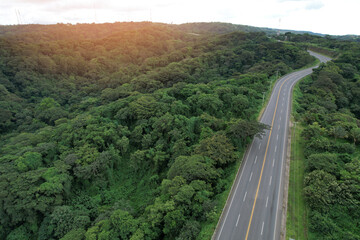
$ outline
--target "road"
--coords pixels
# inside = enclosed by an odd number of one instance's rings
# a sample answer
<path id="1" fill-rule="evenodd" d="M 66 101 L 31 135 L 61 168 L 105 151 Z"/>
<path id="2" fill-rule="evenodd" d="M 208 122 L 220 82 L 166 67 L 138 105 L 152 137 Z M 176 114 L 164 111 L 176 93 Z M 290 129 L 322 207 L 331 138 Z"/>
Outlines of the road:
<path id="1" fill-rule="evenodd" d="M 288 143 L 289 123 L 291 104 L 291 94 L 293 87 L 297 81 L 312 73 L 312 68 L 308 68 L 287 75 L 278 80 L 274 87 L 269 101 L 260 121 L 271 126 L 263 138 L 254 138 L 246 155 L 232 188 L 228 201 L 220 219 L 216 230 L 212 239 L 230 240 L 237 239 L 243 240 L 272 239 L 280 239 L 280 234 L 284 180 L 286 156 Z M 331 60 L 331 59 L 316 53 L 309 51 L 310 54 L 318 58 L 322 63 Z"/>

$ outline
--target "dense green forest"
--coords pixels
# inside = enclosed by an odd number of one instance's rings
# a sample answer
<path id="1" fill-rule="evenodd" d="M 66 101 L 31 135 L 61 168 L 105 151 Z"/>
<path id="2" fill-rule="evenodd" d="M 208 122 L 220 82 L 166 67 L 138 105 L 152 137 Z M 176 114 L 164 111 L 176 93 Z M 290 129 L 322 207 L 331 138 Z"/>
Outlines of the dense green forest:
<path id="1" fill-rule="evenodd" d="M 256 118 L 263 103 L 263 93 L 267 93 L 276 72 L 283 74 L 306 65 L 314 61 L 303 48 L 269 39 L 264 33 L 235 32 L 223 35 L 206 36 L 190 34 L 172 25 L 145 23 L 104 24 L 0 26 L 0 238 L 9 240 L 32 239 L 197 239 L 206 223 L 216 223 L 221 209 L 216 208 L 218 196 L 232 184 L 224 180 L 240 159 L 240 154 L 253 135 L 262 133 L 265 126 L 257 122 Z"/>
<path id="2" fill-rule="evenodd" d="M 360 239 L 360 110 L 360 44 L 353 42 L 338 41 L 333 39 L 288 34 L 289 40 L 309 44 L 313 46 L 322 47 L 323 51 L 338 57 L 331 62 L 321 65 L 311 76 L 299 83 L 301 94 L 296 100 L 295 108 L 296 112 L 295 117 L 303 126 L 302 136 L 305 140 L 304 148 L 305 166 L 304 187 L 303 191 L 308 209 L 308 239 L 347 239 L 351 240 Z"/>

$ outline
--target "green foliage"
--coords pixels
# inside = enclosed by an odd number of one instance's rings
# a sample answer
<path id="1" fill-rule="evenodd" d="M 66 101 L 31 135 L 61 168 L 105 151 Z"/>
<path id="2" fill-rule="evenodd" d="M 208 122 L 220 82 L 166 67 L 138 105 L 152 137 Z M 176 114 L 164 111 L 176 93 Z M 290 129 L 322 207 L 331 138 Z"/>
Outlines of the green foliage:
<path id="1" fill-rule="evenodd" d="M 61 240 L 83 240 L 85 237 L 85 232 L 87 232 L 83 229 L 79 228 L 77 229 L 73 229 L 66 234 L 65 236 L 60 239 Z"/>
<path id="2" fill-rule="evenodd" d="M 193 155 L 189 157 L 187 156 L 181 156 L 175 159 L 175 161 L 170 168 L 168 172 L 168 178 L 172 179 L 176 176 L 181 176 L 189 182 L 196 180 L 202 180 L 209 181 L 214 180 L 219 176 L 214 167 L 213 163 L 210 159 L 200 155 Z"/>
<path id="3" fill-rule="evenodd" d="M 199 146 L 195 149 L 195 153 L 198 154 L 208 157 L 215 161 L 216 166 L 223 166 L 235 161 L 236 160 L 236 156 L 234 154 L 234 148 L 230 141 L 226 136 L 221 134 L 216 134 L 218 135 L 215 135 L 210 138 L 206 138 L 200 141 Z"/>
<path id="4" fill-rule="evenodd" d="M 336 191 L 340 191 L 336 178 L 332 175 L 321 170 L 315 170 L 306 176 L 304 180 L 305 182 L 304 194 L 308 203 L 311 208 L 322 211 L 326 211 L 332 203 L 333 204 L 336 200 Z"/>
<path id="5" fill-rule="evenodd" d="M 299 104 L 297 108 L 298 117 L 305 127 L 302 134 L 305 140 L 304 154 L 306 158 L 305 162 L 304 193 L 309 210 L 309 239 L 358 239 L 360 235 L 357 225 L 360 211 L 359 204 L 360 200 L 358 192 L 360 184 L 358 180 L 359 173 L 355 169 L 359 161 L 358 150 L 358 131 L 360 124 L 359 120 L 357 91 L 359 90 L 357 60 L 349 56 L 350 52 L 360 53 L 360 48 L 350 43 L 330 40 L 321 44 L 334 44 L 342 50 L 338 60 L 321 65 L 307 80 L 300 83 L 302 94 L 297 100 Z"/>
<path id="6" fill-rule="evenodd" d="M 134 113 L 134 114 L 137 119 L 144 119 L 149 118 L 156 115 L 157 108 L 158 108 L 156 100 L 151 96 L 142 96 L 135 101 L 134 101 L 129 104 L 130 110 L 130 111 Z"/>
<path id="7" fill-rule="evenodd" d="M 119 235 L 121 239 L 129 239 L 132 233 L 136 231 L 138 225 L 138 221 L 133 218 L 128 212 L 121 210 L 115 210 L 110 217 L 110 219 L 111 223 L 114 228 L 114 229 Z"/>
<path id="8" fill-rule="evenodd" d="M 265 133 L 265 129 L 266 131 L 270 127 L 262 123 L 255 121 L 248 121 L 241 119 L 239 119 L 239 120 L 231 122 L 230 126 L 229 127 L 228 132 L 233 138 L 238 139 L 244 144 L 248 138 L 253 138 L 254 136 L 258 137 L 262 137 Z"/>
<path id="9" fill-rule="evenodd" d="M 29 230 L 23 225 L 21 225 L 21 226 L 17 228 L 10 232 L 6 238 L 6 240 L 19 240 L 17 239 L 31 240 L 31 233 L 27 231 Z"/>
<path id="10" fill-rule="evenodd" d="M 301 47 L 271 40 L 265 34 L 236 32 L 215 36 L 198 36 L 190 34 L 175 25 L 143 22 L 137 23 L 58 25 L 0 26 L 0 217 L 0 238 L 23 239 L 196 239 L 205 222 L 215 222 L 218 211 L 216 199 L 226 189 L 224 179 L 230 179 L 230 171 L 238 157 L 237 149 L 242 149 L 251 138 L 262 134 L 266 128 L 254 120 L 262 102 L 262 93 L 269 91 L 270 78 L 278 72 L 284 74 L 292 69 L 305 66 L 313 60 Z M 354 147 L 342 144 L 351 138 L 352 143 L 358 141 L 353 119 L 335 117 L 346 134 L 337 134 L 338 141 L 329 143 L 345 153 L 354 152 Z M 343 80 L 338 68 L 333 66 L 320 85 L 331 83 L 331 90 L 340 89 L 336 85 Z M 335 105 L 346 106 L 352 98 L 343 93 L 341 101 L 321 106 L 326 109 L 336 109 Z M 344 161 L 344 173 L 351 182 L 355 180 L 353 166 Z M 341 65 L 346 76 L 356 76 L 356 70 L 348 65 Z M 333 101 L 338 95 L 334 93 L 328 98 Z"/>
<path id="11" fill-rule="evenodd" d="M 30 170 L 35 170 L 42 166 L 42 157 L 40 153 L 34 152 L 26 152 L 22 157 L 18 158 L 15 162 L 17 169 L 22 172 Z"/>

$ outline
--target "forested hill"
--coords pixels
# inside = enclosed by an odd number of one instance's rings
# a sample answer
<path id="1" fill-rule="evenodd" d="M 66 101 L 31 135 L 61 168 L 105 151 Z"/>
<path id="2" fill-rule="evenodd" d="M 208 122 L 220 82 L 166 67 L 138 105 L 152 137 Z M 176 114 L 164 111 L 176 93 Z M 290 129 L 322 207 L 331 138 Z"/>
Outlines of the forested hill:
<path id="1" fill-rule="evenodd" d="M 150 27 L 165 27 L 169 29 L 178 30 L 184 32 L 199 34 L 224 34 L 237 31 L 246 32 L 263 32 L 269 35 L 283 34 L 288 33 L 314 35 L 323 37 L 326 35 L 305 31 L 301 31 L 256 27 L 245 25 L 217 22 L 199 22 L 179 24 L 169 24 L 146 22 L 140 22 L 136 23 L 130 22 L 115 22 L 117 23 L 89 24 L 78 24 L 74 25 L 70 24 L 42 25 L 35 24 L 23 25 L 12 25 L 8 26 L 0 25 L 0 36 L 16 36 L 17 39 L 21 38 L 24 40 L 35 40 L 41 38 L 45 40 L 83 39 L 96 39 L 103 38 L 118 32 L 129 31 Z M 358 40 L 360 36 L 350 35 L 346 35 L 344 36 L 331 36 L 331 38 L 342 40 Z"/>
<path id="2" fill-rule="evenodd" d="M 77 25 L 67 24 L 43 25 L 38 24 L 20 25 L 0 25 L 0 36 L 10 37 L 14 37 L 19 40 L 32 41 L 30 40 L 36 41 L 40 39 L 45 40 L 64 40 L 69 39 L 73 40 L 78 39 L 101 39 L 109 36 L 115 33 L 127 31 L 133 31 L 148 28 L 161 27 L 165 27 L 169 30 L 176 25 L 167 25 L 162 23 L 140 22 L 136 23 L 130 22 L 125 22 L 119 23 L 85 24 L 75 24 Z"/>
<path id="3" fill-rule="evenodd" d="M 269 39 L 264 33 L 249 33 L 237 32 L 205 38 L 175 29 L 170 25 L 145 23 L 118 23 L 95 25 L 22 26 L 16 31 L 5 30 L 17 27 L 1 27 L 0 50 L 0 239 L 169 239 L 208 239 L 222 210 L 218 199 L 231 185 L 231 176 L 239 163 L 241 153 L 251 137 L 262 132 L 265 127 L 255 120 L 277 71 L 282 74 L 304 66 L 314 61 L 303 48 Z"/>

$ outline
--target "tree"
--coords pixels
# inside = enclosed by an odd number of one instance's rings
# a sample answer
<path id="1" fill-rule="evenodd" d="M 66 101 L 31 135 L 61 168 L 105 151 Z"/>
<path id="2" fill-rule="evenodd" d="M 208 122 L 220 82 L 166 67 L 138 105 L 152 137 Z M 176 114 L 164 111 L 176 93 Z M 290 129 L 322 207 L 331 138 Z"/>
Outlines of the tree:
<path id="1" fill-rule="evenodd" d="M 26 171 L 31 170 L 35 170 L 42 166 L 42 157 L 40 153 L 34 152 L 26 152 L 22 157 L 18 158 L 15 162 L 16 165 L 18 170 L 23 172 Z"/>
<path id="2" fill-rule="evenodd" d="M 127 211 L 124 211 L 119 209 L 115 211 L 111 214 L 110 219 L 112 226 L 119 235 L 121 238 L 125 240 L 130 239 L 130 237 L 136 230 L 138 226 L 138 221 L 131 216 Z"/>
<path id="3" fill-rule="evenodd" d="M 195 192 L 194 188 L 192 186 L 188 185 L 185 185 L 181 187 L 178 192 L 174 197 L 174 201 L 175 199 L 177 203 L 186 205 L 191 206 L 192 198 L 194 196 Z"/>
<path id="4" fill-rule="evenodd" d="M 117 145 L 119 146 L 121 154 L 124 156 L 128 151 L 129 147 L 129 139 L 125 136 L 124 136 L 119 140 L 117 141 Z"/>
<path id="5" fill-rule="evenodd" d="M 270 127 L 265 124 L 255 121 L 249 121 L 241 119 L 240 119 L 236 121 L 233 121 L 229 124 L 228 133 L 235 138 L 236 138 L 240 139 L 242 143 L 246 143 L 245 142 L 249 137 L 251 138 L 255 136 L 260 137 L 264 136 L 265 134 L 265 130 L 270 129 L 268 128 Z"/>
<path id="6" fill-rule="evenodd" d="M 339 189 L 339 185 L 334 176 L 322 170 L 316 170 L 306 175 L 304 181 L 305 185 L 304 190 L 304 194 L 307 202 L 311 208 L 311 209 L 316 210 L 322 212 L 322 211 L 326 212 L 330 210 L 329 206 L 335 202 L 336 202 L 336 193 L 340 191 Z"/>
<path id="7" fill-rule="evenodd" d="M 347 133 L 345 129 L 341 126 L 336 126 L 332 128 L 332 133 L 335 139 L 334 139 L 336 143 L 337 138 L 345 138 L 347 135 Z"/>
<path id="8" fill-rule="evenodd" d="M 193 155 L 189 157 L 187 156 L 181 156 L 175 159 L 175 162 L 171 166 L 167 174 L 169 179 L 173 179 L 176 176 L 181 176 L 189 182 L 196 179 L 208 181 L 212 181 L 216 179 L 219 175 L 212 164 L 211 160 L 203 156 L 199 155 Z"/>
<path id="9" fill-rule="evenodd" d="M 243 111 L 249 107 L 249 101 L 247 97 L 244 95 L 240 94 L 235 96 L 233 96 L 231 101 L 232 103 L 232 112 L 236 113 L 235 114 L 235 116 L 245 116 Z"/>
<path id="10" fill-rule="evenodd" d="M 24 225 L 20 225 L 22 226 L 16 228 L 12 231 L 10 232 L 6 238 L 6 240 L 16 240 L 21 239 L 26 240 L 30 240 L 32 239 L 31 234 Z"/>
<path id="11" fill-rule="evenodd" d="M 360 128 L 352 128 L 349 133 L 349 134 L 353 139 L 354 145 L 356 145 L 356 142 L 360 140 Z"/>
<path id="12" fill-rule="evenodd" d="M 326 172 L 336 176 L 339 176 L 340 170 L 341 169 L 339 165 L 340 165 L 337 155 L 338 154 L 332 153 L 314 153 L 316 154 L 311 154 L 307 159 L 306 163 L 306 168 L 307 172 L 311 172 L 315 170 L 323 170 Z"/>
<path id="13" fill-rule="evenodd" d="M 313 124 L 306 126 L 304 130 L 302 131 L 301 136 L 302 136 L 306 139 L 309 139 L 313 137 L 315 138 L 319 138 L 321 136 L 325 134 L 325 128 L 322 128 L 319 124 L 318 122 L 314 122 Z"/>
<path id="14" fill-rule="evenodd" d="M 131 102 L 129 105 L 131 109 L 131 110 L 135 115 L 137 119 L 146 119 L 151 117 L 154 116 L 158 109 L 157 108 L 157 101 L 151 96 L 147 96 L 145 95 L 140 97 L 135 101 Z"/>
<path id="15" fill-rule="evenodd" d="M 73 229 L 66 234 L 65 236 L 60 239 L 61 240 L 84 240 L 86 231 L 83 229 L 79 228 L 77 229 Z"/>
<path id="16" fill-rule="evenodd" d="M 184 225 L 182 229 L 181 228 L 180 233 L 176 240 L 195 240 L 199 233 L 201 228 L 199 222 L 195 221 L 187 221 Z"/>
<path id="17" fill-rule="evenodd" d="M 178 235 L 179 231 L 181 228 L 185 220 L 185 217 L 183 211 L 179 209 L 178 209 L 171 211 L 166 213 L 166 214 L 164 217 L 164 225 L 163 232 L 168 236 L 171 238 L 173 238 Z"/>
<path id="18" fill-rule="evenodd" d="M 199 144 L 195 149 L 194 152 L 197 154 L 205 156 L 210 158 L 214 160 L 216 165 L 219 166 L 224 166 L 227 164 L 236 160 L 236 157 L 234 153 L 234 147 L 226 136 L 222 134 L 217 134 L 213 136 L 212 137 L 201 140 Z"/>
<path id="19" fill-rule="evenodd" d="M 50 216 L 50 224 L 53 225 L 54 229 L 54 233 L 53 233 L 55 237 L 60 238 L 62 237 L 72 229 L 73 229 L 75 215 L 73 210 L 68 206 L 59 206 L 55 208 L 53 212 Z"/>

